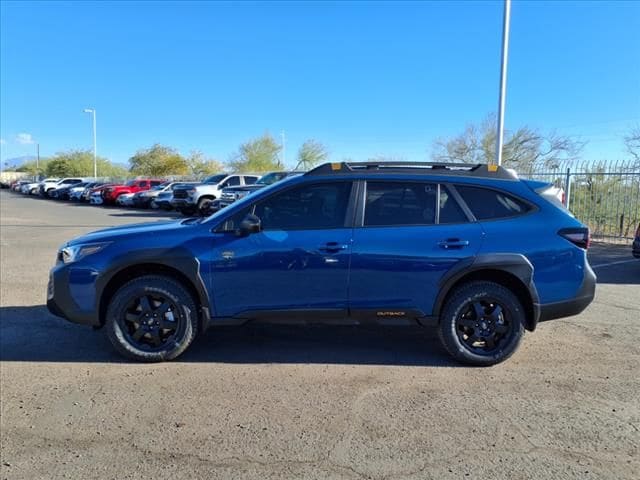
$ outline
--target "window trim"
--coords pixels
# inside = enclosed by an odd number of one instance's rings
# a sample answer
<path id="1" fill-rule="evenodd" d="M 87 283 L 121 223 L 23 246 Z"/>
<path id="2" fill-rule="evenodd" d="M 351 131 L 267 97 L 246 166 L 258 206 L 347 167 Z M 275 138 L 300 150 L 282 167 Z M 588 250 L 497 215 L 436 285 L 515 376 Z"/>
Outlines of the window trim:
<path id="1" fill-rule="evenodd" d="M 356 208 L 357 213 L 353 228 L 388 228 L 399 227 L 403 228 L 414 227 L 423 228 L 428 227 L 445 226 L 464 225 L 476 222 L 475 218 L 471 213 L 467 206 L 460 201 L 460 197 L 457 191 L 454 191 L 453 186 L 446 182 L 427 180 L 421 180 L 409 179 L 405 180 L 391 179 L 367 179 L 359 181 L 362 183 L 361 191 L 358 198 L 358 204 Z M 419 183 L 436 185 L 436 204 L 435 223 L 414 224 L 365 225 L 364 222 L 366 211 L 367 187 L 369 182 L 376 183 L 394 183 L 398 184 Z M 452 223 L 440 223 L 440 196 L 442 186 L 445 186 L 451 193 L 452 197 L 458 204 L 468 221 Z"/>

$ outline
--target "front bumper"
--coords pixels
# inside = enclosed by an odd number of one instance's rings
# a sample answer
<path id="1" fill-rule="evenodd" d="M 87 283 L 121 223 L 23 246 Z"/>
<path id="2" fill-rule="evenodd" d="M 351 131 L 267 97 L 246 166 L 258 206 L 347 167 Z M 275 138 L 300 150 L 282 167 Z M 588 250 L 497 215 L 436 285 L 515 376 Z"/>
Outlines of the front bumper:
<path id="1" fill-rule="evenodd" d="M 66 319 L 70 322 L 94 326 L 99 326 L 100 322 L 95 299 L 95 281 L 97 277 L 97 272 L 84 268 L 74 268 L 70 265 L 58 264 L 50 272 L 47 290 L 47 307 L 50 313 Z"/>
<path id="2" fill-rule="evenodd" d="M 576 315 L 585 310 L 592 301 L 595 295 L 596 283 L 597 278 L 589 264 L 585 261 L 585 271 L 583 281 L 575 297 L 569 300 L 539 305 L 540 313 L 539 322 Z"/>
<path id="3" fill-rule="evenodd" d="M 134 198 L 132 202 L 135 207 L 148 207 L 153 199 L 150 197 L 136 197 L 138 198 Z"/>
<path id="4" fill-rule="evenodd" d="M 171 200 L 171 205 L 175 207 L 173 208 L 190 208 L 195 206 L 196 205 L 193 199 L 191 198 L 175 198 Z"/>

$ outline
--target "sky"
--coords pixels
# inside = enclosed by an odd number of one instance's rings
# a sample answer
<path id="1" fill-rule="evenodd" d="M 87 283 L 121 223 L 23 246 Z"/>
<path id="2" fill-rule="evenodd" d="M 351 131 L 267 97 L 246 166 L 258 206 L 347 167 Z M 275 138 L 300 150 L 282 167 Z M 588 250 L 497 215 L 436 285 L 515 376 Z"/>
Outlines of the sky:
<path id="1" fill-rule="evenodd" d="M 279 140 L 284 131 L 287 164 L 291 165 L 297 149 L 306 139 L 313 138 L 327 145 L 333 160 L 361 160 L 382 155 L 405 160 L 429 160 L 434 139 L 459 134 L 469 122 L 478 122 L 497 109 L 503 2 L 263 2 L 259 3 L 157 2 L 0 2 L 0 154 L 2 161 L 24 155 L 34 155 L 38 143 L 43 157 L 68 149 L 89 149 L 92 145 L 91 117 L 83 108 L 97 109 L 97 152 L 115 162 L 124 163 L 138 150 L 159 142 L 187 154 L 194 150 L 226 162 L 242 142 L 268 132 Z M 508 130 L 528 125 L 546 132 L 552 130 L 588 141 L 583 154 L 586 159 L 614 159 L 623 157 L 622 135 L 640 122 L 640 2 L 541 2 L 514 0 L 512 10 L 505 124 Z"/>

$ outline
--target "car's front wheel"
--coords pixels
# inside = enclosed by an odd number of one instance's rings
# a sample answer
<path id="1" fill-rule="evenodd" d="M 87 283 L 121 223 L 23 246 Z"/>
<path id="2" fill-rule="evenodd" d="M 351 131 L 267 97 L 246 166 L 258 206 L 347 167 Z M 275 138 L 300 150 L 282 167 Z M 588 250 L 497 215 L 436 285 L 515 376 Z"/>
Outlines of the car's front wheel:
<path id="1" fill-rule="evenodd" d="M 510 357 L 518 347 L 524 334 L 525 312 L 516 295 L 504 286 L 489 281 L 477 281 L 465 284 L 457 288 L 450 296 L 445 305 L 440 318 L 439 336 L 444 347 L 453 357 L 462 362 L 478 366 L 489 366 L 503 361 Z"/>
<path id="2" fill-rule="evenodd" d="M 186 350 L 196 336 L 198 327 L 198 316 L 196 303 L 186 288 L 180 283 L 168 277 L 156 275 L 148 275 L 131 280 L 120 288 L 111 299 L 107 308 L 105 327 L 109 338 L 117 351 L 128 358 L 141 361 L 154 362 L 174 359 Z"/>

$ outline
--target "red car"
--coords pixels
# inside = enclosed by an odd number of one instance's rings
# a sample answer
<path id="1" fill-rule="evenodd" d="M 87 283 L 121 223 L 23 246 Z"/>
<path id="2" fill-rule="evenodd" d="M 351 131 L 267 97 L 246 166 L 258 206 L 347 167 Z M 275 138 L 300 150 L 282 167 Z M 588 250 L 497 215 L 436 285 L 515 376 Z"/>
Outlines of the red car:
<path id="1" fill-rule="evenodd" d="M 130 181 L 125 184 L 115 184 L 110 186 L 102 191 L 102 197 L 105 204 L 115 204 L 118 197 L 123 194 L 134 193 L 141 191 L 149 190 L 151 188 L 159 185 L 165 182 L 165 180 L 153 179 L 139 179 Z"/>

